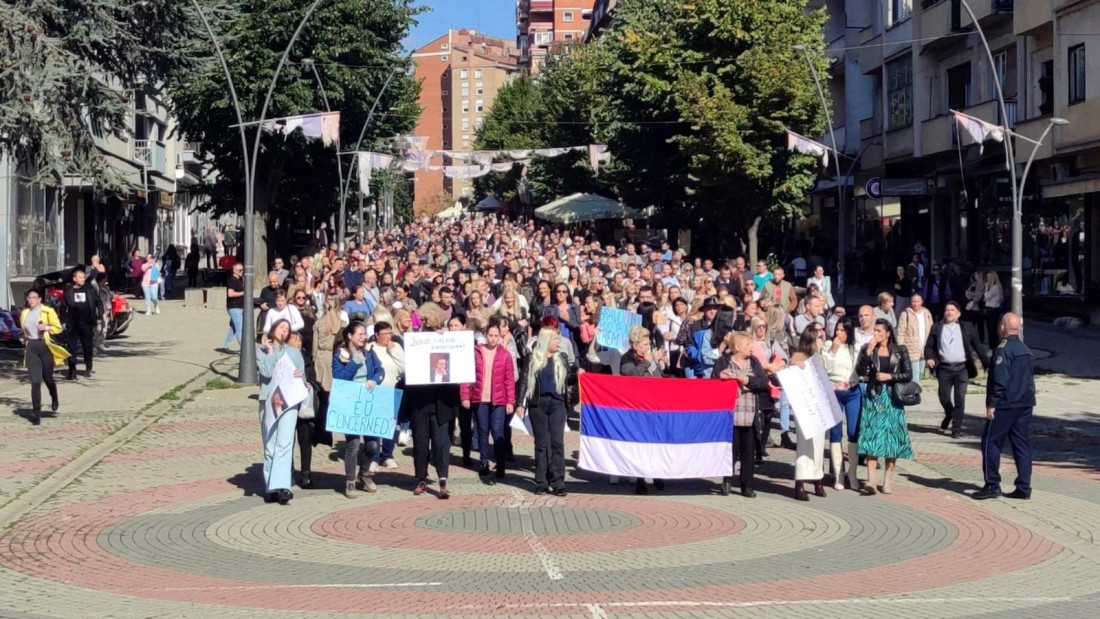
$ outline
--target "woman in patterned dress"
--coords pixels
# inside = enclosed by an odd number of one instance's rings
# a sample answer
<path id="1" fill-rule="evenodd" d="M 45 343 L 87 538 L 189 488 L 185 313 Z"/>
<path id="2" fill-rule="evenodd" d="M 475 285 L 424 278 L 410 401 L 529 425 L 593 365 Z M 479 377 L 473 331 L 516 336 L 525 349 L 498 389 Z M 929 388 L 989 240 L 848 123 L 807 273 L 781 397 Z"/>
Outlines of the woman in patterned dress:
<path id="1" fill-rule="evenodd" d="M 868 483 L 860 490 L 863 495 L 876 495 L 876 471 L 878 458 L 885 458 L 885 471 L 883 483 L 879 490 L 886 494 L 891 493 L 891 480 L 897 459 L 913 459 L 914 455 L 908 431 L 904 410 L 892 396 L 893 384 L 910 382 L 912 374 L 910 360 L 906 348 L 897 344 L 893 328 L 886 319 L 880 319 L 875 322 L 873 338 L 861 351 L 857 365 L 857 373 L 868 385 L 860 421 L 858 453 L 865 456 L 868 470 Z"/>

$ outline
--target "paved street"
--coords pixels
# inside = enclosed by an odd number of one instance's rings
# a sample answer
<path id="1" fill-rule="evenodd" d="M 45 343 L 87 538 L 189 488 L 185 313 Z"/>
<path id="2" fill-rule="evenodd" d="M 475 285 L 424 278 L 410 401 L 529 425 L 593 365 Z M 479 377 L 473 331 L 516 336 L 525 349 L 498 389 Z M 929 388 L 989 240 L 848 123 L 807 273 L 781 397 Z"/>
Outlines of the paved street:
<path id="1" fill-rule="evenodd" d="M 380 492 L 348 501 L 335 489 L 343 484 L 339 451 L 323 447 L 313 458 L 319 490 L 299 491 L 289 507 L 263 504 L 255 389 L 225 388 L 217 373 L 233 372 L 232 359 L 213 352 L 224 334 L 224 314 L 167 303 L 161 316 L 139 317 L 90 381 L 62 384 L 62 411 L 34 428 L 20 415 L 30 394 L 19 370 L 6 370 L 0 381 L 0 515 L 0 617 L 281 617 L 310 615 L 551 616 L 968 616 L 1093 617 L 1100 598 L 1100 431 L 1100 381 L 1059 374 L 1043 376 L 1035 435 L 1038 454 L 1033 501 L 974 502 L 964 495 L 980 483 L 979 419 L 970 417 L 970 437 L 956 442 L 939 433 L 933 384 L 925 382 L 925 402 L 909 414 L 917 460 L 901 463 L 895 494 L 866 498 L 848 490 L 800 504 L 790 496 L 793 452 L 776 448 L 761 472 L 758 500 L 720 496 L 711 480 L 670 482 L 667 490 L 636 498 L 632 485 L 610 485 L 606 478 L 570 469 L 568 498 L 531 495 L 532 441 L 516 439 L 520 470 L 500 485 L 485 486 L 453 456 L 451 501 L 412 496 L 411 451 L 399 457 L 400 469 L 379 476 Z M 1035 346 L 1050 353 L 1047 367 L 1086 355 L 1096 336 L 1059 333 L 1049 328 L 1032 330 Z M 566 454 L 575 458 L 577 433 L 568 434 Z M 1077 341 L 1081 349 L 1059 351 L 1050 344 Z M 967 408 L 978 412 L 982 396 L 975 393 Z M 1010 462 L 1004 467 L 1007 487 L 1012 479 Z"/>

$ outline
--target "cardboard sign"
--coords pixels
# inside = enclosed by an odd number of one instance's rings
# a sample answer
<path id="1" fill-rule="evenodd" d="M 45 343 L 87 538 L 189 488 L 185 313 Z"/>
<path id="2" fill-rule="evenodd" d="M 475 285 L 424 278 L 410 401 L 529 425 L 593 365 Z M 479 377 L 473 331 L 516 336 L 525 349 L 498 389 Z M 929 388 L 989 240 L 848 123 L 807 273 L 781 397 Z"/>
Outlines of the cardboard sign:
<path id="1" fill-rule="evenodd" d="M 310 395 L 309 391 L 303 379 L 294 376 L 296 368 L 289 357 L 283 356 L 276 364 L 272 375 L 270 392 L 264 407 L 264 413 L 262 421 L 264 436 L 267 437 L 283 412 L 299 405 Z"/>
<path id="2" fill-rule="evenodd" d="M 641 325 L 642 315 L 620 309 L 604 307 L 600 309 L 597 339 L 597 344 L 614 350 L 625 351 L 630 348 L 629 332 L 632 327 Z"/>
<path id="3" fill-rule="evenodd" d="M 331 390 L 325 430 L 355 436 L 369 436 L 389 439 L 393 437 L 396 427 L 396 420 L 403 392 L 395 388 L 379 385 L 370 390 L 363 384 L 355 382 L 335 379 Z"/>
<path id="4" fill-rule="evenodd" d="M 832 384 L 827 375 L 819 355 L 806 361 L 805 368 L 790 366 L 776 374 L 790 403 L 792 413 L 795 415 L 799 436 L 804 439 L 823 434 L 845 418 L 833 391 Z"/>
<path id="5" fill-rule="evenodd" d="M 453 384 L 471 383 L 475 381 L 474 355 L 475 351 L 474 333 L 470 331 L 407 333 L 404 338 L 406 385 Z"/>

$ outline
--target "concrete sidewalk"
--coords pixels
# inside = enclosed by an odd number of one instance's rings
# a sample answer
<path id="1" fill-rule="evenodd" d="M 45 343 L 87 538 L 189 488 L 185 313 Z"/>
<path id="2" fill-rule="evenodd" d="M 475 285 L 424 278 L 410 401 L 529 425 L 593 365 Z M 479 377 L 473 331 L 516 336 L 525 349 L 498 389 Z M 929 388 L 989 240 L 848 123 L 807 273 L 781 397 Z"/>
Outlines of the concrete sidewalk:
<path id="1" fill-rule="evenodd" d="M 227 358 L 213 350 L 221 344 L 229 322 L 224 312 L 201 309 L 185 309 L 181 301 L 167 301 L 161 304 L 161 314 L 152 316 L 136 315 L 132 325 L 122 337 L 108 342 L 108 355 L 95 358 L 95 373 L 90 379 L 81 376 L 75 381 L 65 380 L 65 368 L 58 368 L 55 376 L 58 383 L 61 406 L 56 416 L 44 416 L 41 427 L 32 426 L 28 420 L 30 409 L 30 387 L 21 364 L 22 352 L 17 350 L 4 351 L 4 359 L 10 361 L 0 371 L 0 441 L 5 447 L 0 453 L 0 507 L 132 420 L 139 412 L 159 399 L 175 397 L 174 389 L 213 369 L 213 362 Z M 48 396 L 43 387 L 43 397 L 48 409 Z M 222 367 L 232 367 L 231 363 L 218 363 Z M 78 362 L 78 372 L 84 369 Z"/>

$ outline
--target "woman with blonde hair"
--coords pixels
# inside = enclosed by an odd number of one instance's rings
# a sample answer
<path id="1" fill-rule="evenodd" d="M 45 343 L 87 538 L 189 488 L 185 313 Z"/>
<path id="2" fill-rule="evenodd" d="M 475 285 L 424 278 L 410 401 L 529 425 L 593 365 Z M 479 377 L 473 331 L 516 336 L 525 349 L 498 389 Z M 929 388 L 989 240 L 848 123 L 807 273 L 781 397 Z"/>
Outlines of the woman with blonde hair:
<path id="1" fill-rule="evenodd" d="M 999 340 L 999 323 L 1004 312 L 1003 308 L 1005 297 L 999 274 L 991 269 L 985 276 L 983 295 L 984 308 L 982 312 L 988 338 L 988 344 L 990 348 L 995 347 Z"/>
<path id="2" fill-rule="evenodd" d="M 711 378 L 736 382 L 739 394 L 734 412 L 734 433 L 733 440 L 735 458 L 739 458 L 741 466 L 740 475 L 741 495 L 747 498 L 755 497 L 753 486 L 755 465 L 754 452 L 754 429 L 759 412 L 758 397 L 767 397 L 769 378 L 757 359 L 751 355 L 753 339 L 744 332 L 734 331 L 727 335 L 723 355 L 716 361 Z M 733 481 L 731 477 L 723 480 L 722 495 L 729 495 Z"/>
<path id="3" fill-rule="evenodd" d="M 331 296 L 326 299 L 324 313 L 314 324 L 312 348 L 313 362 L 317 382 L 321 388 L 318 395 L 320 410 L 327 411 L 328 395 L 331 390 L 333 377 L 332 368 L 332 360 L 337 338 L 343 331 L 346 325 L 341 318 L 340 300 L 336 296 Z"/>
<path id="4" fill-rule="evenodd" d="M 560 497 L 567 494 L 564 484 L 565 474 L 564 429 L 566 421 L 566 382 L 569 370 L 566 355 L 560 351 L 561 336 L 556 328 L 540 328 L 527 371 L 522 373 L 518 391 L 520 397 L 517 415 L 522 419 L 525 411 L 529 414 L 535 442 L 535 494 L 550 492 Z"/>
<path id="5" fill-rule="evenodd" d="M 392 325 L 394 337 L 398 343 L 403 345 L 403 337 L 406 332 L 411 331 L 413 327 L 412 318 L 412 310 L 401 308 L 393 312 L 393 320 Z"/>

